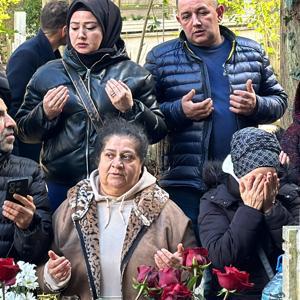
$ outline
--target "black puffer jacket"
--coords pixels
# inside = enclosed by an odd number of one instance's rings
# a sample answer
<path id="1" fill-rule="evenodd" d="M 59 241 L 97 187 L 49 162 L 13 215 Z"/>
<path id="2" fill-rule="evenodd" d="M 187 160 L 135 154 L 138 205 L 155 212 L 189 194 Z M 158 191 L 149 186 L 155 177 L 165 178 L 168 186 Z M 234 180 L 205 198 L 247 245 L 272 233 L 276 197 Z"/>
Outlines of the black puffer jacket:
<path id="1" fill-rule="evenodd" d="M 48 63 L 40 68 L 34 75 L 28 86 L 24 101 L 16 116 L 20 138 L 27 143 L 43 142 L 41 160 L 47 177 L 55 182 L 71 186 L 87 176 L 96 167 L 95 152 L 96 132 L 84 108 L 81 104 L 73 85 L 62 64 L 61 60 L 56 60 Z M 125 50 L 121 49 L 112 59 L 117 62 L 97 72 L 97 63 L 90 71 L 83 65 L 73 51 L 66 49 L 63 60 L 71 66 L 85 79 L 92 98 L 103 120 L 113 116 L 122 116 L 128 120 L 143 124 L 150 141 L 154 144 L 166 135 L 166 127 L 162 114 L 159 110 L 154 91 L 154 83 L 152 77 L 146 70 L 130 60 L 120 60 L 120 56 L 126 55 Z M 134 100 L 133 114 L 122 114 L 114 108 L 107 95 L 105 89 L 106 82 L 112 78 L 125 82 L 131 89 Z M 50 122 L 44 114 L 42 103 L 43 98 L 49 89 L 60 85 L 68 86 L 69 98 L 61 114 Z"/>
<path id="2" fill-rule="evenodd" d="M 199 102 L 211 96 L 210 84 L 206 65 L 196 56 L 188 46 L 183 31 L 178 39 L 174 39 L 156 47 L 150 51 L 147 57 L 145 67 L 154 75 L 156 82 L 157 98 L 169 129 L 168 146 L 164 146 L 163 167 L 165 172 L 160 182 L 162 186 L 191 186 L 201 190 L 205 189 L 201 175 L 204 163 L 208 158 L 210 137 L 212 125 L 212 116 L 202 121 L 192 121 L 185 116 L 180 99 L 192 89 L 196 89 L 196 94 L 192 101 Z M 252 79 L 257 98 L 257 108 L 254 114 L 248 117 L 242 116 L 237 116 L 237 124 L 238 128 L 273 122 L 283 115 L 287 106 L 287 96 L 277 81 L 271 68 L 270 63 L 264 52 L 259 44 L 247 38 L 237 37 L 227 28 L 221 26 L 221 34 L 232 42 L 232 49 L 224 67 L 224 74 L 228 75 L 231 91 L 237 89 L 246 90 L 246 80 Z"/>
<path id="3" fill-rule="evenodd" d="M 285 225 L 299 225 L 300 213 L 300 189 L 297 185 L 284 182 L 282 182 L 277 197 L 277 202 L 273 207 L 270 213 L 266 215 L 259 211 L 244 204 L 239 195 L 238 185 L 233 177 L 226 175 L 224 183 L 212 188 L 201 198 L 200 205 L 200 212 L 198 221 L 201 243 L 209 252 L 209 257 L 214 268 L 222 269 L 226 266 L 232 265 L 244 271 L 250 273 L 250 281 L 255 283 L 255 287 L 239 296 L 234 297 L 231 299 L 260 299 L 261 294 L 263 287 L 268 283 L 268 277 L 258 255 L 257 248 L 259 244 L 263 248 L 274 271 L 278 255 L 282 254 L 282 227 Z M 218 177 L 220 172 L 215 173 L 211 172 L 210 177 Z M 214 292 L 220 289 L 214 281 Z M 216 299 L 215 295 L 210 299 Z"/>
<path id="4" fill-rule="evenodd" d="M 0 240 L 0 257 L 13 257 L 18 260 L 23 260 L 38 264 L 47 256 L 47 252 L 52 241 L 52 230 L 51 213 L 48 202 L 47 191 L 43 173 L 37 163 L 29 159 L 7 154 L 0 154 Z M 36 210 L 32 222 L 27 230 L 21 230 L 12 222 L 2 216 L 2 206 L 6 197 L 7 181 L 10 179 L 16 179 L 20 177 L 29 177 L 29 194 L 33 197 Z"/>

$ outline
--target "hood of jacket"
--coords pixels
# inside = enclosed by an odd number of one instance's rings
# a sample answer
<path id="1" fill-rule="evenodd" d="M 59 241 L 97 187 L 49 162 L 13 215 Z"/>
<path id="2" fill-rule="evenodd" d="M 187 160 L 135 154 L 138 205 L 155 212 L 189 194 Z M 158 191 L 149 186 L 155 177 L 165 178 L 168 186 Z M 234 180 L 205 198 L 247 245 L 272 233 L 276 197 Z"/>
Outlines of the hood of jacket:
<path id="1" fill-rule="evenodd" d="M 127 201 L 125 200 L 133 199 L 135 195 L 148 187 L 152 185 L 156 182 L 156 178 L 147 171 L 146 167 L 144 167 L 142 175 L 137 183 L 129 190 L 122 195 L 118 197 L 114 197 L 100 194 L 99 190 L 99 173 L 98 169 L 93 171 L 91 174 L 90 179 L 90 183 L 94 194 L 96 199 L 96 201 L 106 201 L 108 197 L 111 201 L 116 202 Z"/>

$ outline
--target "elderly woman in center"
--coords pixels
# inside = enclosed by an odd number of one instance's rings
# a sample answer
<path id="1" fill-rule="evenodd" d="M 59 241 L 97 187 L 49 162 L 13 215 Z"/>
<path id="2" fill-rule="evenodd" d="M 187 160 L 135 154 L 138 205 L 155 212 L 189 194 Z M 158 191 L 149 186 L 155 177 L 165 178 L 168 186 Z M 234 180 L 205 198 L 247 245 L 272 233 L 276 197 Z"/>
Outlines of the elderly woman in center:
<path id="1" fill-rule="evenodd" d="M 277 258 L 282 252 L 282 226 L 287 225 L 298 225 L 300 216 L 300 197 L 293 184 L 280 184 L 278 179 L 280 146 L 275 135 L 253 127 L 249 127 L 238 131 L 233 135 L 231 143 L 231 161 L 230 156 L 223 162 L 223 170 L 225 174 L 219 169 L 212 165 L 207 167 L 204 173 L 207 185 L 211 185 L 210 190 L 202 197 L 200 202 L 199 229 L 201 242 L 208 250 L 213 267 L 220 269 L 231 265 L 250 274 L 250 281 L 256 284 L 249 291 L 245 291 L 240 295 L 230 297 L 230 299 L 261 299 L 262 289 L 274 274 Z M 216 293 L 220 287 L 214 287 Z M 207 299 L 216 299 L 215 295 Z"/>
<path id="2" fill-rule="evenodd" d="M 132 287 L 132 278 L 137 275 L 137 267 L 141 264 L 162 266 L 160 258 L 180 250 L 180 242 L 186 247 L 197 246 L 190 221 L 176 205 L 168 198 L 168 194 L 156 184 L 156 178 L 149 173 L 144 165 L 148 144 L 146 137 L 141 131 L 139 127 L 122 119 L 118 119 L 110 122 L 103 127 L 99 137 L 100 158 L 98 168 L 92 172 L 90 178 L 81 181 L 68 192 L 68 197 L 56 211 L 53 218 L 54 238 L 52 249 L 49 253 L 49 261 L 39 272 L 40 287 L 56 291 L 63 288 L 62 295 L 72 296 L 76 295 L 83 299 L 135 299 L 137 293 Z"/>
<path id="3" fill-rule="evenodd" d="M 27 143 L 43 143 L 41 155 L 41 162 L 47 177 L 50 201 L 54 210 L 65 198 L 68 189 L 82 179 L 87 178 L 91 171 L 96 167 L 94 157 L 97 132 L 104 121 L 112 116 L 119 116 L 131 122 L 137 123 L 143 126 L 150 142 L 157 143 L 166 133 L 167 129 L 157 103 L 154 91 L 154 82 L 149 72 L 129 59 L 125 49 L 124 43 L 120 36 L 122 24 L 119 8 L 110 0 L 73 0 L 70 6 L 67 17 L 68 41 L 62 60 L 55 60 L 41 67 L 33 76 L 27 88 L 27 92 L 23 103 L 16 116 L 20 138 Z"/>

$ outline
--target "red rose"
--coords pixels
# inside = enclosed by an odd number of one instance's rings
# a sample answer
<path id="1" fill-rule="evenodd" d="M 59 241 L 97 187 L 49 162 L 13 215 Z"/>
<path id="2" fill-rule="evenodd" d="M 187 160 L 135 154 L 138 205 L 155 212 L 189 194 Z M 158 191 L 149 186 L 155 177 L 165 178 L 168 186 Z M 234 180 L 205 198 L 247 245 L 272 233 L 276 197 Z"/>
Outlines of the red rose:
<path id="1" fill-rule="evenodd" d="M 164 286 L 163 292 L 161 296 L 161 300 L 174 300 L 178 299 L 185 300 L 191 300 L 192 298 L 192 294 L 190 290 L 185 286 L 181 284 L 177 283 L 169 285 L 165 287 Z"/>
<path id="2" fill-rule="evenodd" d="M 196 260 L 198 265 L 205 265 L 209 263 L 208 254 L 208 250 L 204 248 L 200 247 L 197 247 L 193 248 L 188 248 L 184 250 L 183 255 L 183 265 L 188 267 L 192 267 L 193 263 L 193 259 L 195 259 Z"/>
<path id="3" fill-rule="evenodd" d="M 225 268 L 225 273 L 223 273 L 219 270 L 215 269 L 213 269 L 213 273 L 217 275 L 219 284 L 222 288 L 226 288 L 228 291 L 235 290 L 238 292 L 240 292 L 250 288 L 254 286 L 254 284 L 249 282 L 249 273 L 243 271 L 239 271 L 237 268 L 233 267 L 226 267 L 225 265 L 224 270 Z"/>
<path id="4" fill-rule="evenodd" d="M 159 280 L 159 285 L 160 287 L 164 287 L 168 285 L 180 283 L 181 272 L 180 270 L 168 267 L 163 269 L 158 272 Z"/>
<path id="5" fill-rule="evenodd" d="M 156 268 L 144 265 L 142 265 L 137 268 L 138 272 L 137 280 L 139 283 L 143 283 L 145 282 L 149 288 L 156 287 L 157 287 L 158 283 L 158 272 L 154 269 Z M 146 279 L 146 281 L 144 280 Z"/>
<path id="6" fill-rule="evenodd" d="M 6 285 L 13 285 L 15 282 L 15 278 L 17 274 L 20 270 L 19 266 L 16 264 L 14 264 L 14 262 L 13 258 L 0 258 L 0 282 L 4 283 Z"/>

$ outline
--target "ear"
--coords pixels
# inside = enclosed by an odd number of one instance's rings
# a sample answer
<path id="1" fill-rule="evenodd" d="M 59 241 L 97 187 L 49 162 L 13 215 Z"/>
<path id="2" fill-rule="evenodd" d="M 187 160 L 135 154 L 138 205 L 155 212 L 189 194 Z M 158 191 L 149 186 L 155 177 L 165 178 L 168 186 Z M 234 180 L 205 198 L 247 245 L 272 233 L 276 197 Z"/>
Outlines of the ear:
<path id="1" fill-rule="evenodd" d="M 62 27 L 61 30 L 61 35 L 63 38 L 66 37 L 67 33 L 67 26 L 66 25 Z"/>
<path id="2" fill-rule="evenodd" d="M 219 23 L 220 22 L 222 21 L 225 10 L 225 9 L 224 5 L 218 5 L 217 9 L 216 10 L 218 18 Z"/>

